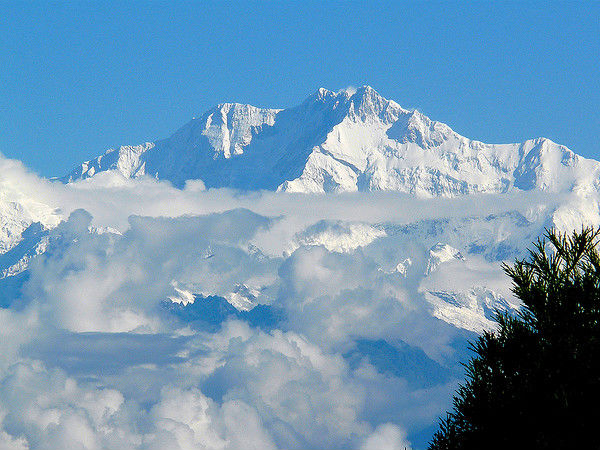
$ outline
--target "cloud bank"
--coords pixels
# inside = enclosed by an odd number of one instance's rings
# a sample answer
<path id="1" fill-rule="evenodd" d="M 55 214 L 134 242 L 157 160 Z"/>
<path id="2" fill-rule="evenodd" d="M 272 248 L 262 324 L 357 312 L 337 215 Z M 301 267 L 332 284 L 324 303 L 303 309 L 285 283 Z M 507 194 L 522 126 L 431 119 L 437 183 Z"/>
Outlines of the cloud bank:
<path id="1" fill-rule="evenodd" d="M 525 247 L 547 227 L 599 222 L 597 198 L 536 193 L 425 200 L 389 193 L 353 194 L 319 196 L 205 190 L 201 182 L 189 182 L 182 191 L 152 179 L 126 180 L 109 172 L 68 186 L 38 178 L 17 162 L 0 158 L 0 213 L 3 223 L 1 269 L 12 268 L 1 280 L 3 295 L 0 317 L 0 447 L 19 449 L 67 448 L 210 449 L 305 449 L 316 448 L 397 449 L 422 447 L 461 378 L 465 344 L 477 331 L 494 325 L 489 316 L 494 307 L 519 308 L 500 269 L 500 262 L 524 255 Z M 456 250 L 463 257 L 438 257 L 440 244 Z"/>

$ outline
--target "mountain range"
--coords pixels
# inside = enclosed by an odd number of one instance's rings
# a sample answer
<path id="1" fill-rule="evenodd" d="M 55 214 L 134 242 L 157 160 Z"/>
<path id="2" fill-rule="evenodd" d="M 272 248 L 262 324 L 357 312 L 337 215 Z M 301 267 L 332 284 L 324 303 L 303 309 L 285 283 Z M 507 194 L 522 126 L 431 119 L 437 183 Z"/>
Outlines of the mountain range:
<path id="1" fill-rule="evenodd" d="M 398 221 L 348 220 L 298 224 L 298 233 L 284 238 L 282 257 L 287 258 L 300 247 L 323 247 L 334 253 L 350 253 L 362 248 L 382 248 L 379 263 L 382 276 L 415 277 L 441 319 L 473 331 L 490 326 L 489 312 L 504 301 L 494 292 L 466 282 L 450 294 L 442 282 L 425 288 L 425 280 L 436 280 L 438 266 L 460 266 L 473 257 L 495 262 L 521 256 L 527 245 L 549 227 L 568 230 L 586 223 L 600 224 L 599 192 L 600 162 L 580 157 L 565 147 L 541 137 L 518 144 L 486 144 L 460 136 L 443 123 L 433 121 L 416 110 L 406 110 L 367 86 L 336 92 L 320 89 L 298 106 L 287 109 L 267 109 L 233 103 L 223 103 L 188 123 L 167 139 L 135 146 L 123 146 L 82 164 L 59 182 L 50 183 L 27 173 L 16 161 L 0 160 L 0 282 L 13 284 L 4 291 L 17 293 L 33 259 L 46 252 L 50 243 L 48 235 L 77 206 L 112 210 L 110 200 L 94 201 L 94 189 L 101 193 L 103 184 L 87 190 L 81 180 L 106 172 L 129 179 L 160 179 L 182 189 L 190 180 L 201 180 L 207 188 L 231 188 L 244 191 L 260 190 L 302 193 L 331 193 L 361 191 L 396 191 L 420 197 L 457 197 L 480 193 L 513 195 L 525 191 L 541 192 L 525 210 L 512 205 L 492 216 L 479 213 L 476 203 L 468 204 L 470 213 L 460 220 L 448 211 L 433 211 L 425 221 L 415 217 Z M 185 304 L 195 295 L 221 296 L 237 308 L 253 308 L 264 286 L 241 278 L 224 291 L 202 291 L 187 283 L 178 284 L 170 298 L 182 298 Z M 418 242 L 421 248 L 390 256 L 389 249 L 400 242 L 408 248 Z M 100 220 L 90 233 L 120 234 Z M 254 245 L 245 249 L 253 258 L 262 253 Z M 214 252 L 207 249 L 203 258 L 212 263 Z M 337 205 L 335 195 L 327 196 L 330 207 Z M 396 199 L 409 209 L 406 196 Z M 553 193 L 569 194 L 553 201 Z M 220 198 L 231 194 L 215 193 Z"/>
<path id="2" fill-rule="evenodd" d="M 476 193 L 503 193 L 517 190 L 584 193 L 599 190 L 600 163 L 580 156 L 565 147 L 543 137 L 512 144 L 487 144 L 461 136 L 445 124 L 430 119 L 416 110 L 403 109 L 396 101 L 386 99 L 368 85 L 354 90 L 331 91 L 321 88 L 299 105 L 286 109 L 270 109 L 235 103 L 222 103 L 187 123 L 167 139 L 109 150 L 103 155 L 81 164 L 60 180 L 67 182 L 88 178 L 104 171 L 117 171 L 127 178 L 146 176 L 168 181 L 180 189 L 190 180 L 201 180 L 207 188 L 232 188 L 242 190 L 264 190 L 306 193 L 370 191 L 398 191 L 425 197 L 454 196 Z"/>
<path id="3" fill-rule="evenodd" d="M 342 440 L 361 429 L 363 417 L 374 417 L 373 424 L 400 423 L 415 448 L 424 448 L 464 371 L 460 362 L 469 357 L 467 342 L 496 327 L 496 313 L 517 314 L 521 307 L 501 266 L 527 256 L 527 249 L 549 228 L 566 231 L 600 223 L 600 164 L 541 137 L 518 144 L 485 144 L 459 135 L 448 126 L 400 106 L 367 87 L 336 92 L 320 89 L 298 106 L 281 110 L 225 102 L 189 122 L 167 139 L 114 149 L 79 166 L 63 178 L 49 180 L 33 174 L 21 162 L 0 157 L 0 319 L 4 319 L 2 337 L 40 367 L 65 374 L 89 390 L 78 396 L 95 409 L 85 417 L 109 414 L 95 395 L 122 378 L 114 396 L 116 403 L 103 430 L 120 423 L 124 405 L 147 405 L 132 423 L 154 421 L 174 427 L 172 418 L 160 419 L 157 400 L 174 382 L 197 386 L 194 396 L 205 399 L 197 411 L 222 410 L 236 402 L 250 408 L 230 419 L 249 431 L 252 421 L 263 423 L 279 439 L 277 448 L 356 448 Z M 31 377 L 32 386 L 42 385 L 42 398 L 3 378 L 18 406 L 28 397 L 35 406 L 26 417 L 43 417 L 35 408 L 44 404 L 55 418 L 54 398 L 62 406 L 65 395 L 47 396 L 58 386 L 76 386 L 64 377 L 50 383 Z M 315 418 L 314 401 L 333 414 L 332 419 Z M 0 354 L 0 367 L 17 357 L 13 350 Z M 198 424 L 196 409 L 183 408 L 187 421 Z M 312 435 L 313 424 L 324 420 L 332 426 Z M 174 410 L 194 403 L 187 397 L 173 401 Z M 145 438 L 137 438 L 117 447 L 132 448 Z M 134 378 L 145 383 L 141 389 L 129 389 Z M 340 442 L 321 439 L 340 431 Z M 358 423 L 354 428 L 342 425 L 348 416 Z M 35 339 L 22 345 L 20 332 Z M 0 445 L 7 432 L 0 430 Z"/>

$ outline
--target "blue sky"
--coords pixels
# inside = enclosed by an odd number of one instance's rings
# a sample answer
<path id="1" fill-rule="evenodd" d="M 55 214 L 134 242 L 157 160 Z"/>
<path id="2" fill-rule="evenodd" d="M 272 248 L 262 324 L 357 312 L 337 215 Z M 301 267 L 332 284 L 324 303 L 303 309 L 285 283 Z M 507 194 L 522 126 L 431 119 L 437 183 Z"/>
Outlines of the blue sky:
<path id="1" fill-rule="evenodd" d="M 0 153 L 20 159 L 37 172 L 47 176 L 62 175 L 80 161 L 104 152 L 109 147 L 166 137 L 192 117 L 223 101 L 247 102 L 260 106 L 285 107 L 297 104 L 319 87 L 334 89 L 367 84 L 406 107 L 415 107 L 434 119 L 445 122 L 462 135 L 489 142 L 513 142 L 544 135 L 585 156 L 600 158 L 599 128 L 600 118 L 600 3 L 497 3 L 408 2 L 223 2 L 175 2 L 131 3 L 115 2 L 73 3 L 9 2 L 0 5 Z"/>

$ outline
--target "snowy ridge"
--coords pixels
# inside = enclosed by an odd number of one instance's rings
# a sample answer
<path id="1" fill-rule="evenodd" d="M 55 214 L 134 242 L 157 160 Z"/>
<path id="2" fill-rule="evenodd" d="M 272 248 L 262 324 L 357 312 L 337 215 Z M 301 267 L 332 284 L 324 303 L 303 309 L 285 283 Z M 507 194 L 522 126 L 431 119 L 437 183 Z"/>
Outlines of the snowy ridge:
<path id="1" fill-rule="evenodd" d="M 129 178 L 146 175 L 169 181 L 182 188 L 187 180 L 201 179 L 207 187 L 228 187 L 245 190 L 263 189 L 305 193 L 368 191 L 399 191 L 426 197 L 463 195 L 473 193 L 500 193 L 517 189 L 585 193 L 599 190 L 600 163 L 580 157 L 567 148 L 544 138 L 538 138 L 515 144 L 487 144 L 461 136 L 446 125 L 432 120 L 415 110 L 404 109 L 395 102 L 384 98 L 368 85 L 353 91 L 334 92 L 321 88 L 298 106 L 283 110 L 257 108 L 252 106 L 228 103 L 220 105 L 188 123 L 167 139 L 138 146 L 120 147 L 80 166 L 62 180 L 68 182 L 90 177 L 101 171 L 114 170 Z"/>
<path id="2" fill-rule="evenodd" d="M 456 249 L 446 244 L 438 243 L 429 250 L 429 257 L 425 274 L 427 275 L 434 271 L 441 263 L 453 260 L 464 260 L 464 258 L 460 252 Z"/>
<path id="3" fill-rule="evenodd" d="M 298 248 L 302 246 L 316 246 L 321 245 L 330 251 L 339 252 L 347 252 L 369 244 L 378 238 L 386 235 L 384 230 L 362 223 L 344 223 L 342 222 L 330 223 L 326 221 L 320 221 L 304 230 L 296 235 L 292 243 L 290 243 L 287 253 L 291 253 Z"/>
<path id="4" fill-rule="evenodd" d="M 514 314 L 518 309 L 497 293 L 484 287 L 477 287 L 459 293 L 442 291 L 436 292 L 426 292 L 425 297 L 432 305 L 434 309 L 433 315 L 438 318 L 454 325 L 459 328 L 480 333 L 486 330 L 494 329 L 496 325 L 495 316 L 497 312 L 511 313 Z"/>

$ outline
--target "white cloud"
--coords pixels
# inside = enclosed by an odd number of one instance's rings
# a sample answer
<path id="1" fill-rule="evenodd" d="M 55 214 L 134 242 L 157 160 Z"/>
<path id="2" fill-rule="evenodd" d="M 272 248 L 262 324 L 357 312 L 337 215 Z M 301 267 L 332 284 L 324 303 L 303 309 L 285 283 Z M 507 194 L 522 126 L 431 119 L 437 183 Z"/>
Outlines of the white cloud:
<path id="1" fill-rule="evenodd" d="M 96 449 L 107 448 L 109 443 L 119 443 L 120 448 L 131 447 L 130 435 L 124 435 L 116 430 L 122 425 L 123 418 L 119 415 L 123 408 L 123 398 L 120 393 L 111 389 L 85 389 L 79 386 L 76 381 L 57 368 L 49 370 L 39 363 L 25 360 L 12 366 L 1 381 L 0 406 L 3 427 L 14 442 L 21 444 L 25 440 L 30 448 L 83 448 Z M 125 423 L 129 424 L 130 418 L 126 418 Z"/>
<path id="2" fill-rule="evenodd" d="M 366 438 L 363 444 L 361 445 L 360 450 L 404 450 L 412 448 L 406 437 L 406 432 L 401 429 L 397 426 L 393 424 L 383 424 L 378 426 L 374 432 Z"/>
<path id="3" fill-rule="evenodd" d="M 399 449 L 410 446 L 409 437 L 430 425 L 448 405 L 456 383 L 456 367 L 467 332 L 434 317 L 434 305 L 427 301 L 428 291 L 448 290 L 463 299 L 472 287 L 483 286 L 509 299 L 510 293 L 498 261 L 519 255 L 546 225 L 598 220 L 596 200 L 532 193 L 450 199 L 417 199 L 393 193 L 363 193 L 320 196 L 206 190 L 201 182 L 189 182 L 183 191 L 149 178 L 132 181 L 107 172 L 67 186 L 35 177 L 19 163 L 0 158 L 0 215 L 10 227 L 4 229 L 5 249 L 18 243 L 19 233 L 36 219 L 50 227 L 47 252 L 31 260 L 27 275 L 2 281 L 6 293 L 0 311 L 0 448 L 202 448 L 215 449 L 326 448 Z M 178 294 L 175 287 L 187 293 L 236 298 L 233 294 L 251 293 L 255 302 L 273 306 L 278 315 L 260 329 L 251 325 L 250 315 L 229 319 L 226 304 L 195 301 L 186 311 L 215 316 L 213 329 L 178 318 L 161 303 Z M 425 278 L 429 248 L 439 241 L 458 249 L 466 260 L 444 262 Z M 121 234 L 89 232 L 92 227 L 113 227 Z M 403 274 L 393 270 L 409 257 L 412 262 Z"/>
<path id="4" fill-rule="evenodd" d="M 160 402 L 153 407 L 150 413 L 157 430 L 145 437 L 145 448 L 169 448 L 192 449 L 200 448 L 213 449 L 263 449 L 267 450 L 276 448 L 271 439 L 268 432 L 262 427 L 261 420 L 256 411 L 241 401 L 225 401 L 221 407 L 196 388 L 184 389 L 171 386 L 167 386 L 162 389 Z"/>

